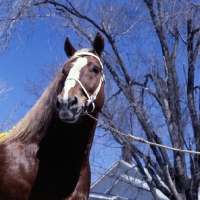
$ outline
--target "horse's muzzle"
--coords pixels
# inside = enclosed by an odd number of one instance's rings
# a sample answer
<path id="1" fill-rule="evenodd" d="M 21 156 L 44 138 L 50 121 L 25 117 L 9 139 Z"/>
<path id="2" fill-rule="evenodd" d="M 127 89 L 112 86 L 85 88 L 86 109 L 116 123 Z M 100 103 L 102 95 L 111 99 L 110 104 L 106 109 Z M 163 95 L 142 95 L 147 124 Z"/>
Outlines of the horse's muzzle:
<path id="1" fill-rule="evenodd" d="M 56 103 L 56 109 L 58 110 L 60 119 L 64 122 L 71 123 L 75 123 L 78 119 L 80 115 L 82 110 L 79 106 L 78 98 L 75 96 L 70 96 L 67 100 L 63 100 L 63 98 L 58 97 Z"/>

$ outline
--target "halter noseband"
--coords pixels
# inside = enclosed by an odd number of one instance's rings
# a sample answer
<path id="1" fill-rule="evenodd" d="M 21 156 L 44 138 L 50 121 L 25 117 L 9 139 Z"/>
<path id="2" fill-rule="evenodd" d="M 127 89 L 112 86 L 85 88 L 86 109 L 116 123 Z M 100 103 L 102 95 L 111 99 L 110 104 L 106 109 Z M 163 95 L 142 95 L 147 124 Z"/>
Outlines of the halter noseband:
<path id="1" fill-rule="evenodd" d="M 94 102 L 98 94 L 98 93 L 100 90 L 102 83 L 106 82 L 105 81 L 105 75 L 103 73 L 103 65 L 100 59 L 95 54 L 88 52 L 78 52 L 73 55 L 75 56 L 85 56 L 83 55 L 87 56 L 87 55 L 95 57 L 99 62 L 101 66 L 102 70 L 102 75 L 98 86 L 92 95 L 90 96 L 85 88 L 81 82 L 77 79 L 73 77 L 67 77 L 66 81 L 69 80 L 74 80 L 79 83 L 79 84 L 83 90 L 86 95 L 88 100 L 86 101 L 84 106 L 86 106 L 88 108 L 91 103 L 93 108 L 91 112 L 93 112 L 95 108 L 95 106 Z M 87 111 L 88 110 L 84 111 L 87 112 Z"/>

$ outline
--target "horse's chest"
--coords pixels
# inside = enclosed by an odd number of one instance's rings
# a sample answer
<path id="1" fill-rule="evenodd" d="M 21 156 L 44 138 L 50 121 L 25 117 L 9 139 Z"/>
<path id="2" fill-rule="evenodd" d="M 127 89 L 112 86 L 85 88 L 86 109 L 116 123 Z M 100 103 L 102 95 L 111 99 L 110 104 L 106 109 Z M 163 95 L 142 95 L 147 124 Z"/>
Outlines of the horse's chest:
<path id="1" fill-rule="evenodd" d="M 77 144 L 74 140 L 68 140 L 62 137 L 56 139 L 52 141 L 49 137 L 41 143 L 40 148 L 37 155 L 39 160 L 39 168 L 35 182 L 31 194 L 30 199 L 48 199 L 52 198 L 57 199 L 61 199 L 70 195 L 73 191 L 77 183 L 80 174 L 81 166 L 85 153 L 85 147 Z"/>
<path id="2" fill-rule="evenodd" d="M 38 168 L 38 160 L 36 157 L 36 153 L 38 149 L 37 145 L 33 144 L 27 145 L 29 146 L 24 146 L 23 144 L 16 142 L 12 142 L 12 143 L 0 147 L 0 161 L 1 165 L 0 170 L 0 198 L 1 200 L 6 199 L 21 199 L 19 200 L 27 199 L 30 192 L 36 176 Z"/>

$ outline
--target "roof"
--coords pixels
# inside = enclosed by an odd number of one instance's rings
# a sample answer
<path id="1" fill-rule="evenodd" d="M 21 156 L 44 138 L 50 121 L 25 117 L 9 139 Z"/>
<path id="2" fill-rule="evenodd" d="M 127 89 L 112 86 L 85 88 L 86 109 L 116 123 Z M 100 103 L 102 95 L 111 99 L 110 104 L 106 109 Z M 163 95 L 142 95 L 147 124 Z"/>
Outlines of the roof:
<path id="1" fill-rule="evenodd" d="M 143 177 L 140 173 L 138 169 L 135 165 L 131 165 L 121 160 L 115 163 L 98 179 L 91 185 L 89 200 L 101 200 L 99 199 L 108 200 L 127 200 L 138 199 L 149 200 L 154 199 L 147 184 L 143 179 Z M 160 190 L 156 189 L 156 192 L 160 200 L 168 200 L 168 199 Z M 147 173 L 147 174 L 151 180 L 151 176 Z M 164 187 L 168 188 L 167 187 L 167 186 L 162 183 Z"/>

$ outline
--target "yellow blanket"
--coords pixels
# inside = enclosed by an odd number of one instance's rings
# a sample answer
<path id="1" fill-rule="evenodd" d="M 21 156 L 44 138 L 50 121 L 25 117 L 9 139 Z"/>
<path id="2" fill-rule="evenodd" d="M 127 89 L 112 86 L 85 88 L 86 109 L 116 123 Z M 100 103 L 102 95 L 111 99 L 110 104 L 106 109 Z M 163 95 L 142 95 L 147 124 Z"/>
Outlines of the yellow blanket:
<path id="1" fill-rule="evenodd" d="M 13 130 L 16 126 L 13 126 L 12 129 L 7 132 L 0 133 L 0 138 L 4 137 L 6 134 Z"/>
<path id="2" fill-rule="evenodd" d="M 4 133 L 0 133 L 0 138 L 1 138 L 7 134 L 5 131 Z"/>

